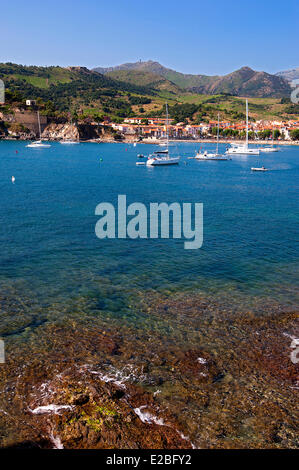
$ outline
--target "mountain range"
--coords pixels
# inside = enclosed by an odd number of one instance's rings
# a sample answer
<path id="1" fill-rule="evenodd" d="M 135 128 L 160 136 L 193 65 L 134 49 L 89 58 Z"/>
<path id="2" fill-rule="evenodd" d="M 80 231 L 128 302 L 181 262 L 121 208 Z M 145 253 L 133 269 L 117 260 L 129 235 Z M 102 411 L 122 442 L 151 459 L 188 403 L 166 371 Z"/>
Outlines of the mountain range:
<path id="1" fill-rule="evenodd" d="M 142 115 L 145 119 L 149 117 L 157 117 L 165 114 L 164 105 L 167 100 L 172 118 L 178 122 L 190 120 L 197 123 L 216 119 L 219 112 L 222 119 L 233 121 L 244 120 L 244 97 L 249 96 L 249 112 L 252 119 L 296 119 L 299 114 L 299 106 L 291 103 L 289 97 L 292 89 L 290 83 L 282 77 L 254 71 L 246 67 L 227 75 L 210 77 L 202 75 L 183 74 L 164 67 L 156 62 L 149 61 L 133 64 L 127 64 L 114 68 L 90 70 L 80 66 L 66 67 L 52 66 L 46 67 L 21 65 L 10 63 L 0 63 L 0 77 L 5 83 L 5 103 L 0 108 L 0 115 L 8 115 L 17 110 L 26 110 L 26 100 L 37 100 L 41 113 L 56 119 L 67 119 L 70 112 L 74 119 L 101 121 L 105 116 L 116 122 L 121 122 L 125 118 Z"/>
<path id="2" fill-rule="evenodd" d="M 299 67 L 294 68 L 296 69 L 291 69 L 286 71 L 278 72 L 276 75 L 283 78 L 289 82 L 293 81 L 294 80 L 298 80 L 299 78 Z"/>
<path id="3" fill-rule="evenodd" d="M 291 95 L 291 88 L 289 82 L 285 75 L 273 75 L 265 72 L 255 71 L 248 67 L 244 67 L 229 74 L 222 76 L 214 76 L 187 74 L 181 73 L 165 67 L 157 62 L 150 60 L 145 62 L 126 63 L 118 66 L 105 68 L 101 67 L 94 68 L 93 71 L 100 73 L 114 79 L 128 82 L 135 85 L 143 85 L 147 81 L 152 84 L 157 83 L 159 88 L 163 87 L 170 90 L 171 86 L 176 88 L 172 91 L 176 92 L 178 90 L 201 94 L 218 94 L 223 93 L 238 96 L 258 97 L 265 98 L 269 97 L 278 98 Z M 287 72 L 281 72 L 281 74 L 287 74 Z M 161 78 L 167 81 L 161 82 Z"/>

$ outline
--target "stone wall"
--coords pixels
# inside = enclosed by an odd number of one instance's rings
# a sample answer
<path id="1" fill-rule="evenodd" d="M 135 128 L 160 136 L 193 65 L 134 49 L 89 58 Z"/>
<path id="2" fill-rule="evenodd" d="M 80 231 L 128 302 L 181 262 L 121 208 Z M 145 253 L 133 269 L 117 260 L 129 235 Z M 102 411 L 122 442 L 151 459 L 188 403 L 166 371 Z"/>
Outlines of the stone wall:
<path id="1" fill-rule="evenodd" d="M 28 113 L 16 112 L 13 114 L 6 114 L 0 113 L 0 119 L 11 123 L 15 123 L 22 124 L 32 132 L 38 135 L 39 131 L 38 126 L 38 122 L 37 113 Z M 46 116 L 40 114 L 41 129 L 43 133 L 43 131 L 47 125 L 48 120 Z"/>

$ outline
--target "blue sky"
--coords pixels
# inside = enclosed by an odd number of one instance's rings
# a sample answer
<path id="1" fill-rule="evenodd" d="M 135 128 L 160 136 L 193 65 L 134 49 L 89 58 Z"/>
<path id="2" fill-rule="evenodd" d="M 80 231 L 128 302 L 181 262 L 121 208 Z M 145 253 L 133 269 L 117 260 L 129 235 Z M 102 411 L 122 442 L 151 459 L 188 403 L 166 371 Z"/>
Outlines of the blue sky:
<path id="1" fill-rule="evenodd" d="M 82 65 L 91 68 L 97 66 L 110 66 L 137 60 L 156 60 L 164 65 L 185 73 L 222 74 L 228 73 L 245 65 L 272 73 L 299 65 L 299 41 L 298 37 L 299 21 L 299 0 L 280 1 L 276 0 L 190 0 L 185 2 L 176 0 L 115 0 L 111 1 L 91 0 L 52 0 L 48 2 L 33 0 L 15 0 L 1 5 L 1 30 L 2 44 L 0 61 L 39 65 Z"/>

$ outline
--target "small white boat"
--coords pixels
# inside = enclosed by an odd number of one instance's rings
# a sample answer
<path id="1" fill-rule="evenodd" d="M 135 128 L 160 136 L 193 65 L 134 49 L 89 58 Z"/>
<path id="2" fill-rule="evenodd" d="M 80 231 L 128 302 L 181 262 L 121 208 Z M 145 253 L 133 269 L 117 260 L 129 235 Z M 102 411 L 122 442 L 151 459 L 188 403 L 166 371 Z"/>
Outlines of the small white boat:
<path id="1" fill-rule="evenodd" d="M 251 167 L 251 171 L 257 171 L 262 172 L 269 171 L 269 169 L 268 169 L 263 166 L 262 167 L 258 167 L 254 168 L 256 167 Z"/>
<path id="2" fill-rule="evenodd" d="M 43 142 L 44 141 L 38 140 L 40 141 L 36 141 L 32 142 L 25 147 L 32 148 L 47 148 L 51 147 L 51 145 Z"/>
<path id="3" fill-rule="evenodd" d="M 39 111 L 37 111 L 38 123 L 39 130 L 39 134 L 40 140 L 39 140 L 32 142 L 25 147 L 32 148 L 47 148 L 51 147 L 51 145 L 43 142 L 41 139 L 41 128 Z"/>
<path id="4" fill-rule="evenodd" d="M 260 148 L 260 151 L 263 152 L 267 153 L 278 152 L 279 149 L 276 147 L 274 147 L 274 127 L 273 125 L 272 132 L 272 144 L 271 146 L 263 147 Z"/>
<path id="5" fill-rule="evenodd" d="M 274 147 L 264 147 L 259 149 L 260 151 L 261 152 L 270 153 L 274 152 L 278 152 L 278 148 Z"/>
<path id="6" fill-rule="evenodd" d="M 63 144 L 66 145 L 64 144 L 72 145 L 81 143 L 79 141 L 69 140 L 63 140 L 59 142 L 61 143 L 59 144 Z"/>
<path id="7" fill-rule="evenodd" d="M 230 158 L 224 155 L 216 153 L 209 153 L 206 151 L 202 152 L 204 153 L 197 153 L 194 158 L 197 160 L 208 161 L 206 160 L 215 161 L 226 161 L 231 160 Z"/>
<path id="8" fill-rule="evenodd" d="M 145 162 L 136 162 L 137 167 L 138 166 L 145 165 Z"/>

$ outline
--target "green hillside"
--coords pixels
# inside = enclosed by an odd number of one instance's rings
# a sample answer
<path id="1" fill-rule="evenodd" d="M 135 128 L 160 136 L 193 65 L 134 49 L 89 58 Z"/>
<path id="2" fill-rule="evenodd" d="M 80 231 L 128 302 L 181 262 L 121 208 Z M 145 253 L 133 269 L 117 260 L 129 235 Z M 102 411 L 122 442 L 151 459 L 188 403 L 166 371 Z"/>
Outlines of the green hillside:
<path id="1" fill-rule="evenodd" d="M 116 117 L 126 117 L 133 114 L 132 105 L 149 103 L 154 92 L 149 88 L 115 80 L 81 67 L 64 68 L 60 67 L 47 67 L 25 66 L 8 63 L 9 64 L 0 64 L 0 78 L 5 82 L 7 101 L 14 99 L 15 102 L 24 103 L 26 99 L 38 100 L 46 104 L 43 111 L 51 113 L 55 110 L 57 114 L 74 110 L 78 113 L 84 114 L 89 108 L 88 114 L 104 114 Z"/>
<path id="2" fill-rule="evenodd" d="M 231 96 L 227 90 L 232 88 L 224 88 L 226 93 L 216 93 L 218 77 L 214 77 L 212 91 L 208 94 L 201 94 L 197 91 L 188 91 L 181 88 L 170 80 L 157 74 L 160 64 L 153 66 L 155 72 L 128 69 L 109 71 L 104 75 L 89 70 L 83 67 L 73 67 L 65 68 L 56 66 L 50 67 L 25 66 L 8 63 L 0 65 L 0 78 L 5 82 L 6 92 L 6 104 L 1 107 L 0 111 L 10 112 L 14 109 L 26 109 L 25 100 L 30 99 L 37 100 L 41 113 L 60 119 L 67 119 L 70 112 L 79 120 L 90 119 L 102 120 L 105 115 L 117 122 L 121 122 L 124 118 L 136 116 L 150 117 L 161 116 L 165 114 L 164 101 L 168 101 L 172 113 L 171 118 L 178 122 L 182 121 L 197 123 L 217 118 L 218 111 L 222 119 L 226 119 L 230 121 L 239 121 L 244 119 L 244 97 L 248 96 L 245 91 L 242 96 Z M 253 97 L 248 100 L 251 119 L 298 119 L 299 106 L 291 103 L 288 98 L 261 98 Z M 241 87 L 244 74 L 249 73 L 243 70 L 229 79 L 230 87 Z M 178 76 L 172 75 L 170 70 L 169 77 L 178 81 Z M 192 75 L 189 84 L 195 84 L 195 79 Z M 251 73 L 252 84 L 256 75 Z"/>
<path id="3" fill-rule="evenodd" d="M 283 78 L 277 75 L 272 75 L 265 72 L 257 72 L 248 67 L 244 67 L 225 76 L 213 76 L 184 74 L 165 67 L 157 62 L 149 60 L 145 62 L 127 63 L 111 68 L 95 68 L 94 70 L 105 74 L 114 71 L 127 71 L 128 75 L 132 74 L 134 71 L 152 73 L 163 77 L 186 91 L 202 94 L 212 94 L 227 93 L 238 96 L 259 97 L 264 98 L 269 97 L 278 98 L 290 96 L 291 90 L 289 83 Z"/>
<path id="4" fill-rule="evenodd" d="M 158 75 L 150 72 L 139 71 L 131 70 L 133 71 L 120 70 L 116 70 L 111 72 L 108 72 L 105 76 L 122 82 L 126 82 L 131 84 L 145 87 L 156 90 L 165 91 L 175 94 L 181 93 L 183 90 L 173 83 L 165 78 Z"/>

